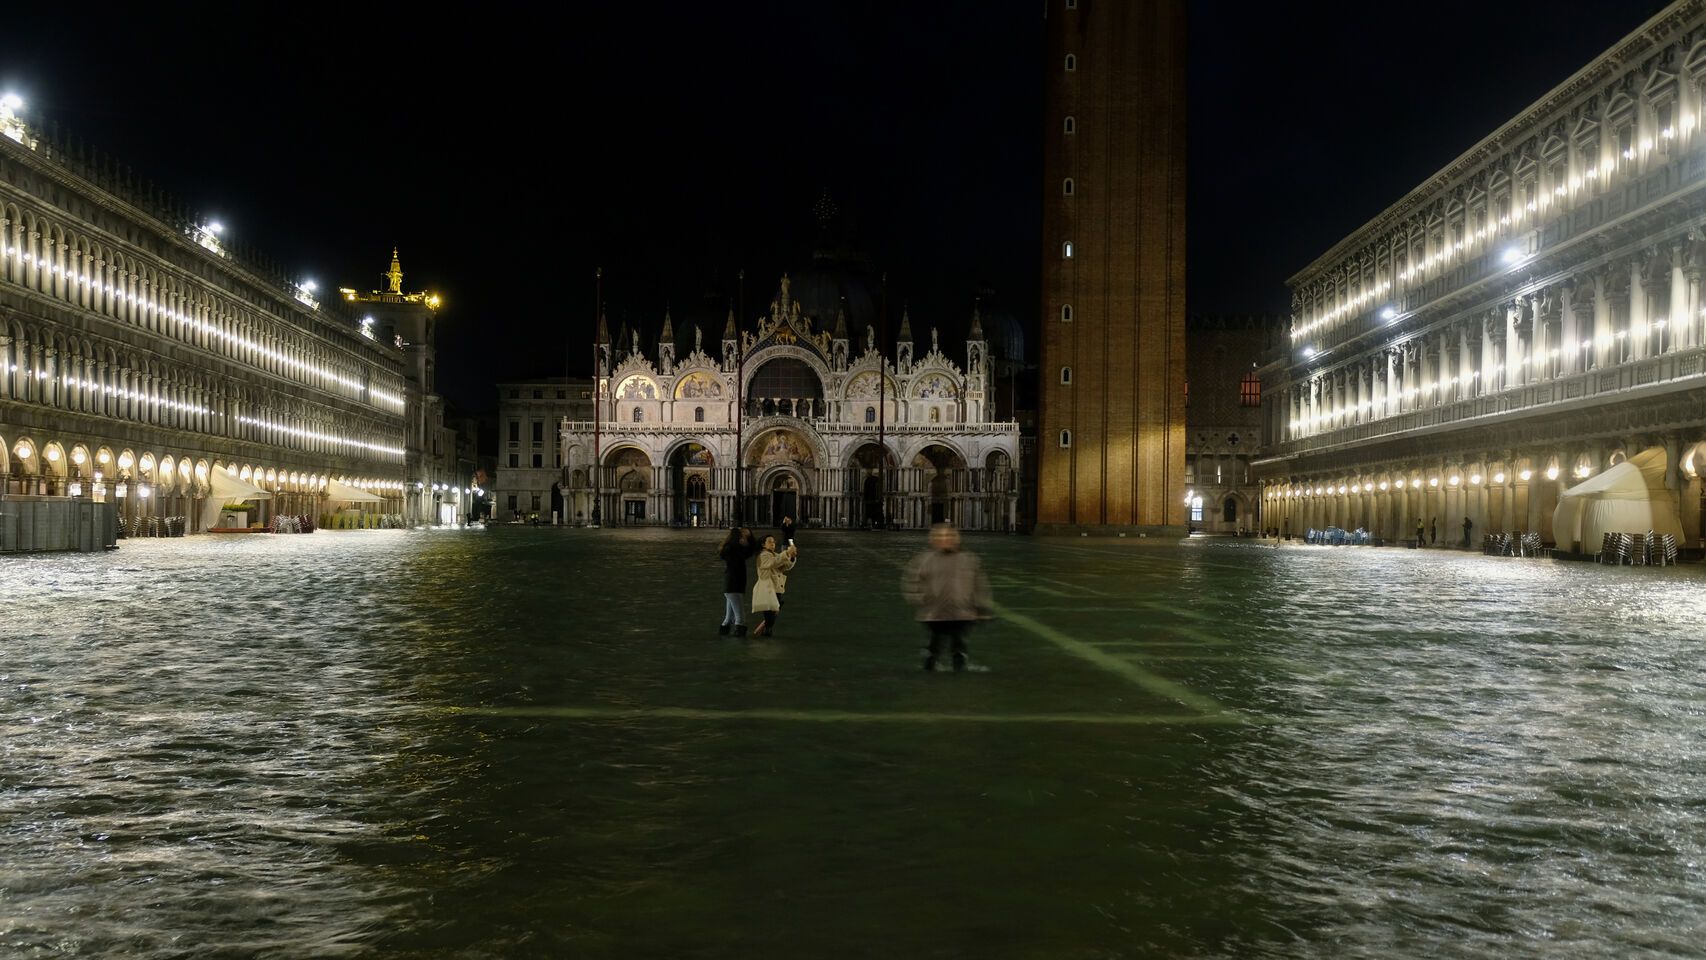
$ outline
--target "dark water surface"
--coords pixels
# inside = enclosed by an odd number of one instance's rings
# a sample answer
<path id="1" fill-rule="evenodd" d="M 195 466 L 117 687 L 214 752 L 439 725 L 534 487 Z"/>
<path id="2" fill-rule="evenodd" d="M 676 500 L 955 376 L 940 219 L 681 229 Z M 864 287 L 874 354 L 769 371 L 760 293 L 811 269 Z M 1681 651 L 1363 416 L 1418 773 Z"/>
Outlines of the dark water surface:
<path id="1" fill-rule="evenodd" d="M 969 541 L 991 568 L 1004 618 L 973 635 L 973 655 L 990 673 L 925 675 L 917 669 L 918 634 L 897 594 L 899 568 L 921 537 L 806 533 L 777 640 L 719 640 L 720 572 L 708 532 L 500 530 L 485 532 L 374 532 L 129 542 L 115 555 L 0 560 L 0 957 L 784 958 L 1473 957 L 1699 956 L 1706 949 L 1705 570 L 1612 568 L 1415 551 L 996 538 Z"/>

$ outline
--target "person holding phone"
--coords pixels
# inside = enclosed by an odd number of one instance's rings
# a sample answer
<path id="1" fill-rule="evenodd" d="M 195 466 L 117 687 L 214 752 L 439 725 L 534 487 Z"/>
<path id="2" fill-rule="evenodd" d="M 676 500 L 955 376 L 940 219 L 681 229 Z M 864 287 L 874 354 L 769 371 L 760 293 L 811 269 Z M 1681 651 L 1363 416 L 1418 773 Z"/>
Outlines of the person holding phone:
<path id="1" fill-rule="evenodd" d="M 792 545 L 782 550 L 777 550 L 776 537 L 766 537 L 758 557 L 758 573 L 753 595 L 753 613 L 762 615 L 762 621 L 752 630 L 752 636 L 773 635 L 777 617 L 782 605 L 782 596 L 786 588 L 786 575 L 795 565 L 797 551 Z"/>
<path id="2" fill-rule="evenodd" d="M 794 545 L 795 535 L 795 522 L 791 516 L 784 516 L 780 524 L 780 531 L 779 543 L 785 547 Z"/>

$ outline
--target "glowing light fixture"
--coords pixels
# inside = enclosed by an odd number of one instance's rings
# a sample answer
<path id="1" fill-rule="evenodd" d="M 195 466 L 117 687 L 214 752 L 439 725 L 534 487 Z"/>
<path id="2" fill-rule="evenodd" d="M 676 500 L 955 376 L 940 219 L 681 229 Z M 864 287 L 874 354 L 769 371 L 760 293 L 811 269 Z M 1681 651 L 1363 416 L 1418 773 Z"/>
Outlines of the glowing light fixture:
<path id="1" fill-rule="evenodd" d="M 1523 255 L 1521 251 L 1514 247 L 1506 249 L 1500 256 L 1504 263 L 1509 264 L 1513 264 L 1523 259 Z"/>
<path id="2" fill-rule="evenodd" d="M 1387 306 L 1381 310 L 1379 315 L 1381 319 L 1389 322 L 1396 318 L 1397 312 L 1393 306 Z"/>

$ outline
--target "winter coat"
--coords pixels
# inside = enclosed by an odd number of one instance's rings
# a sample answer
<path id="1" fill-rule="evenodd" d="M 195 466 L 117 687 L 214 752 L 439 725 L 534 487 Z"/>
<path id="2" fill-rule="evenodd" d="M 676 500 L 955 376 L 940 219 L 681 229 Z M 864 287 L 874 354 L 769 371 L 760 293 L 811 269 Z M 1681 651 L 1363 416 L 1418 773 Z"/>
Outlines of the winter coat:
<path id="1" fill-rule="evenodd" d="M 920 621 L 967 621 L 990 618 L 994 611 L 989 584 L 978 557 L 967 552 L 929 550 L 917 557 L 910 566 L 902 586 L 907 599 L 917 607 L 916 619 Z"/>
<path id="2" fill-rule="evenodd" d="M 747 582 L 747 561 L 760 548 L 755 545 L 743 543 L 737 540 L 734 544 L 724 544 L 719 550 L 719 556 L 725 564 L 724 592 L 745 594 Z"/>
<path id="3" fill-rule="evenodd" d="M 780 609 L 779 596 L 786 588 L 786 574 L 796 563 L 782 552 L 760 551 L 758 561 L 758 574 L 753 593 L 752 612 L 775 611 Z"/>

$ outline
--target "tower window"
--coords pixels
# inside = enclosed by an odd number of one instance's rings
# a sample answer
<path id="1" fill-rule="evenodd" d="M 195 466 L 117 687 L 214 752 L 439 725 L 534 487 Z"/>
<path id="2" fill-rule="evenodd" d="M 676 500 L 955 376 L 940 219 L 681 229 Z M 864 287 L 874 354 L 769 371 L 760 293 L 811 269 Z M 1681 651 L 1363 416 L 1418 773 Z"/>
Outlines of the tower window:
<path id="1" fill-rule="evenodd" d="M 1073 178 L 1068 177 L 1063 180 L 1063 194 L 1067 196 L 1074 196 L 1075 186 Z"/>
<path id="2" fill-rule="evenodd" d="M 1064 133 L 1068 135 L 1076 134 L 1076 127 L 1075 118 L 1071 116 L 1064 117 Z"/>
<path id="3" fill-rule="evenodd" d="M 1071 259 L 1073 255 L 1073 243 L 1070 241 L 1066 241 L 1063 245 L 1063 259 Z"/>
<path id="4" fill-rule="evenodd" d="M 1073 322 L 1073 307 L 1069 304 L 1061 306 L 1061 321 L 1066 322 Z"/>
<path id="5" fill-rule="evenodd" d="M 703 407 L 695 407 L 695 422 L 704 422 L 705 418 L 705 412 Z"/>
<path id="6" fill-rule="evenodd" d="M 1059 436 L 1059 447 L 1064 448 L 1070 448 L 1072 438 L 1069 430 L 1061 430 Z"/>
<path id="7" fill-rule="evenodd" d="M 1072 374 L 1070 366 L 1061 367 L 1060 376 L 1060 382 L 1064 385 L 1069 385 L 1072 381 Z"/>
<path id="8" fill-rule="evenodd" d="M 1256 372 L 1252 370 L 1243 377 L 1240 383 L 1240 404 L 1244 407 L 1260 407 L 1260 380 Z"/>
<path id="9" fill-rule="evenodd" d="M 1065 70 L 1068 72 L 1074 72 L 1076 69 L 1076 57 L 1072 54 L 1067 54 L 1065 58 Z"/>
<path id="10" fill-rule="evenodd" d="M 864 423 L 872 423 L 876 422 L 876 410 L 874 406 L 868 406 L 864 413 Z"/>
<path id="11" fill-rule="evenodd" d="M 632 414 L 632 421 L 638 423 L 643 421 L 643 415 L 642 408 L 638 407 L 634 407 Z"/>

